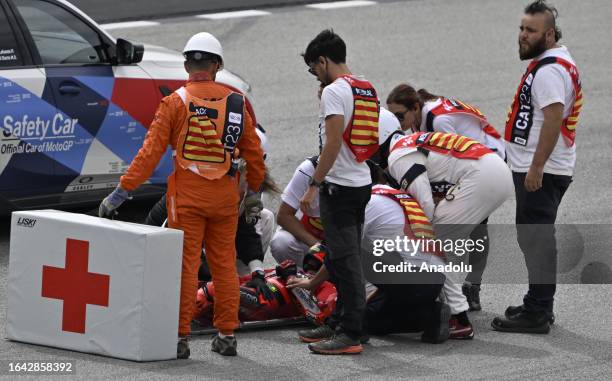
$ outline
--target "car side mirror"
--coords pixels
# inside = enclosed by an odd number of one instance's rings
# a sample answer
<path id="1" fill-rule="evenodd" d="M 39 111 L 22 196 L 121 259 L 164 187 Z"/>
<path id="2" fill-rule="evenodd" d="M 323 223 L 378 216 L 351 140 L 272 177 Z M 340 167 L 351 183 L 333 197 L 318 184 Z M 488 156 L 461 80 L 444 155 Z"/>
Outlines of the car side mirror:
<path id="1" fill-rule="evenodd" d="M 120 65 L 127 65 L 135 63 L 141 62 L 143 57 L 144 51 L 144 46 L 141 44 L 134 44 L 124 39 L 118 38 L 116 45 L 116 63 Z"/>

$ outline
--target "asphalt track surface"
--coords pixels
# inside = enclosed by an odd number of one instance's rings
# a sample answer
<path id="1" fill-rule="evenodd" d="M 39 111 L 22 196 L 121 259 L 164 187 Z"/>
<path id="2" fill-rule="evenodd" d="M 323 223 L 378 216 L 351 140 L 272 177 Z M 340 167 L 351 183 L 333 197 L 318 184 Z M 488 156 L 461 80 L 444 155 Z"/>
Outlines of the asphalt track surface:
<path id="1" fill-rule="evenodd" d="M 99 22 L 111 22 L 133 20 L 156 19 L 180 16 L 195 15 L 203 13 L 230 11 L 244 9 L 257 9 L 287 6 L 293 6 L 302 4 L 331 2 L 335 0 L 208 0 L 168 0 L 157 2 L 138 0 L 123 1 L 119 0 L 75 0 L 71 2 Z M 398 1 L 396 0 L 384 0 L 388 1 Z"/>
<path id="2" fill-rule="evenodd" d="M 355 73 L 363 73 L 375 84 L 383 101 L 392 87 L 403 81 L 478 105 L 496 127 L 503 126 L 506 112 L 525 64 L 518 60 L 516 42 L 522 2 L 478 0 L 452 1 L 419 1 L 383 3 L 365 7 L 323 11 L 298 6 L 269 9 L 269 16 L 210 21 L 188 17 L 163 20 L 160 26 L 112 30 L 114 36 L 180 49 L 191 34 L 201 31 L 213 31 L 224 45 L 226 65 L 252 83 L 257 117 L 267 130 L 271 145 L 268 162 L 277 181 L 285 186 L 295 167 L 306 157 L 316 152 L 317 83 L 307 72 L 300 55 L 311 38 L 323 28 L 332 27 L 348 42 L 348 64 Z M 549 335 L 502 334 L 491 330 L 490 321 L 508 305 L 520 303 L 525 287 L 524 265 L 515 243 L 510 240 L 506 246 L 496 247 L 497 258 L 510 267 L 505 271 L 517 273 L 518 281 L 501 284 L 487 271 L 482 294 L 483 312 L 470 314 L 477 334 L 473 341 L 451 341 L 438 345 L 421 344 L 417 335 L 395 335 L 373 338 L 361 356 L 323 357 L 310 354 L 305 346 L 297 341 L 294 328 L 238 333 L 239 357 L 226 358 L 210 353 L 208 337 L 198 337 L 191 341 L 192 359 L 143 364 L 7 341 L 0 341 L 0 360 L 76 360 L 77 377 L 91 379 L 282 379 L 497 379 L 573 379 L 608 380 L 612 378 L 612 285 L 581 285 L 577 277 L 558 287 L 555 309 L 557 321 Z M 609 70 L 612 48 L 608 27 L 612 9 L 608 0 L 577 1 L 557 0 L 565 43 L 577 60 L 583 79 L 585 104 L 578 133 L 578 160 L 575 177 L 559 210 L 558 223 L 579 225 L 580 229 L 601 233 L 583 235 L 586 257 L 596 257 L 608 264 L 611 215 L 609 200 L 612 175 L 610 170 L 612 137 L 609 110 L 612 103 L 612 77 Z M 8 254 L 8 222 L 4 220 L 0 244 L 0 321 L 5 321 L 5 301 Z M 514 218 L 514 200 L 509 201 L 493 214 L 490 223 L 511 224 Z M 136 221 L 143 217 L 143 204 L 127 206 L 122 217 Z M 577 273 L 585 263 L 585 257 L 569 266 Z"/>

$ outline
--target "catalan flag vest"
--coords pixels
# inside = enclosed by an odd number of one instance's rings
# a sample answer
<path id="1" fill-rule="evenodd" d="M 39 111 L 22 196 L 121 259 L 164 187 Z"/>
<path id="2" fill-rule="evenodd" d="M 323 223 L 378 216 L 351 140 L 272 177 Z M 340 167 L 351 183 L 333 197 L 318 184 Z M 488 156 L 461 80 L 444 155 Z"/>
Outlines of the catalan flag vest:
<path id="1" fill-rule="evenodd" d="M 324 240 L 324 232 L 322 222 L 320 218 L 316 217 L 312 217 L 308 215 L 304 214 L 303 215 L 300 221 L 305 229 L 307 231 L 315 237 L 320 240 Z"/>
<path id="2" fill-rule="evenodd" d="M 435 107 L 428 112 L 426 118 L 426 127 L 428 132 L 433 132 L 434 130 L 433 123 L 436 116 L 448 114 L 464 114 L 473 116 L 483 122 L 483 132 L 488 135 L 496 139 L 501 139 L 500 135 L 494 127 L 490 125 L 484 114 L 477 108 L 473 106 L 458 100 L 450 99 L 441 97 L 441 104 Z"/>
<path id="3" fill-rule="evenodd" d="M 187 109 L 187 117 L 179 135 L 175 156 L 178 165 L 210 180 L 218 179 L 229 173 L 232 166 L 232 161 L 238 157 L 238 151 L 236 147 L 244 129 L 245 99 L 243 95 L 232 92 L 222 99 L 206 100 L 191 95 L 184 87 L 177 90 Z"/>
<path id="4" fill-rule="evenodd" d="M 477 160 L 486 154 L 493 153 L 491 149 L 474 140 L 464 136 L 454 134 L 438 132 L 418 132 L 404 137 L 398 140 L 391 149 L 391 152 L 398 149 L 409 148 L 413 148 L 424 153 L 426 156 L 430 152 L 434 152 L 445 155 L 450 155 L 458 159 L 466 159 Z"/>
<path id="5" fill-rule="evenodd" d="M 346 75 L 341 77 L 351 86 L 353 97 L 353 114 L 349 123 L 343 135 L 344 140 L 349 147 L 358 162 L 363 162 L 371 157 L 379 148 L 378 130 L 379 110 L 379 105 L 376 91 L 368 81 L 359 80 L 352 76 Z"/>
<path id="6" fill-rule="evenodd" d="M 575 100 L 569 115 L 563 122 L 561 126 L 561 134 L 567 146 L 570 147 L 574 145 L 575 141 L 575 131 L 583 103 L 582 91 L 580 77 L 576 66 L 568 61 L 558 57 L 547 57 L 540 60 L 533 60 L 529 65 L 525 73 L 522 78 L 511 106 L 508 115 L 505 128 L 505 140 L 526 147 L 533 121 L 533 108 L 531 96 L 531 91 L 534 78 L 539 68 L 549 64 L 559 64 L 567 70 L 571 78 L 573 84 L 575 95 Z"/>
<path id="7" fill-rule="evenodd" d="M 384 196 L 396 202 L 402 208 L 405 218 L 404 229 L 404 233 L 410 240 L 435 240 L 435 235 L 434 230 L 432 225 L 419 204 L 410 194 L 400 190 L 379 186 L 374 186 L 371 194 Z M 443 254 L 436 251 L 430 251 L 429 253 L 445 258 Z"/>

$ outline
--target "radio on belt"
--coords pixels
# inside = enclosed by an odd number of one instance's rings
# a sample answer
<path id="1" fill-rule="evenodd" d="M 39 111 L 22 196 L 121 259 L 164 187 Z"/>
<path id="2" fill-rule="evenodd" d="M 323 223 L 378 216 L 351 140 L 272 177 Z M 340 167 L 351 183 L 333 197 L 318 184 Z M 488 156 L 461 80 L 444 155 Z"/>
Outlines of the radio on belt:
<path id="1" fill-rule="evenodd" d="M 109 220 L 90 216 L 50 210 L 13 212 L 11 225 L 6 335 L 11 340 L 43 345 L 138 361 L 176 359 L 176 352 L 183 231 Z"/>

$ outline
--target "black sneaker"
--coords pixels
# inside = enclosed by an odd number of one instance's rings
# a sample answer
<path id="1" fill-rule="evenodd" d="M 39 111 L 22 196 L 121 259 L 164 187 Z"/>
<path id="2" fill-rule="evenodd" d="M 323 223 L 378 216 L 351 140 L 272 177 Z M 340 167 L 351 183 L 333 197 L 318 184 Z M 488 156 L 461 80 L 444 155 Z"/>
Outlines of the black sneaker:
<path id="1" fill-rule="evenodd" d="M 433 308 L 433 313 L 430 320 L 429 320 L 421 337 L 421 341 L 434 344 L 443 343 L 449 338 L 449 320 L 451 316 L 450 307 L 444 303 L 436 302 Z"/>
<path id="2" fill-rule="evenodd" d="M 360 354 L 363 350 L 360 340 L 352 339 L 344 333 L 338 333 L 330 339 L 309 344 L 308 347 L 313 353 L 328 355 L 355 354 Z"/>
<path id="3" fill-rule="evenodd" d="M 550 330 L 549 316 L 545 313 L 536 313 L 523 310 L 517 314 L 507 319 L 496 317 L 491 324 L 495 330 L 503 332 L 528 333 L 543 334 L 548 334 Z"/>
<path id="4" fill-rule="evenodd" d="M 189 340 L 188 337 L 184 336 L 179 338 L 177 346 L 177 359 L 188 359 L 190 356 Z"/>
<path id="5" fill-rule="evenodd" d="M 525 310 L 525 309 L 524 305 L 521 305 L 517 306 L 510 306 L 505 310 L 505 314 L 506 318 L 511 318 L 517 315 Z M 554 312 L 550 311 L 546 312 L 549 322 L 550 325 L 554 324 L 555 321 L 555 317 Z"/>
<path id="6" fill-rule="evenodd" d="M 312 329 L 298 331 L 299 338 L 302 342 L 309 343 L 313 343 L 332 338 L 335 332 L 333 329 L 326 324 L 321 325 Z"/>
<path id="7" fill-rule="evenodd" d="M 211 346 L 211 350 L 220 354 L 224 356 L 237 356 L 237 341 L 235 336 L 226 336 L 222 338 L 217 334 L 213 339 Z"/>
<path id="8" fill-rule="evenodd" d="M 469 307 L 469 311 L 479 311 L 482 309 L 479 294 L 481 289 L 480 285 L 472 284 L 467 282 L 462 285 L 462 292 L 466 297 Z"/>

